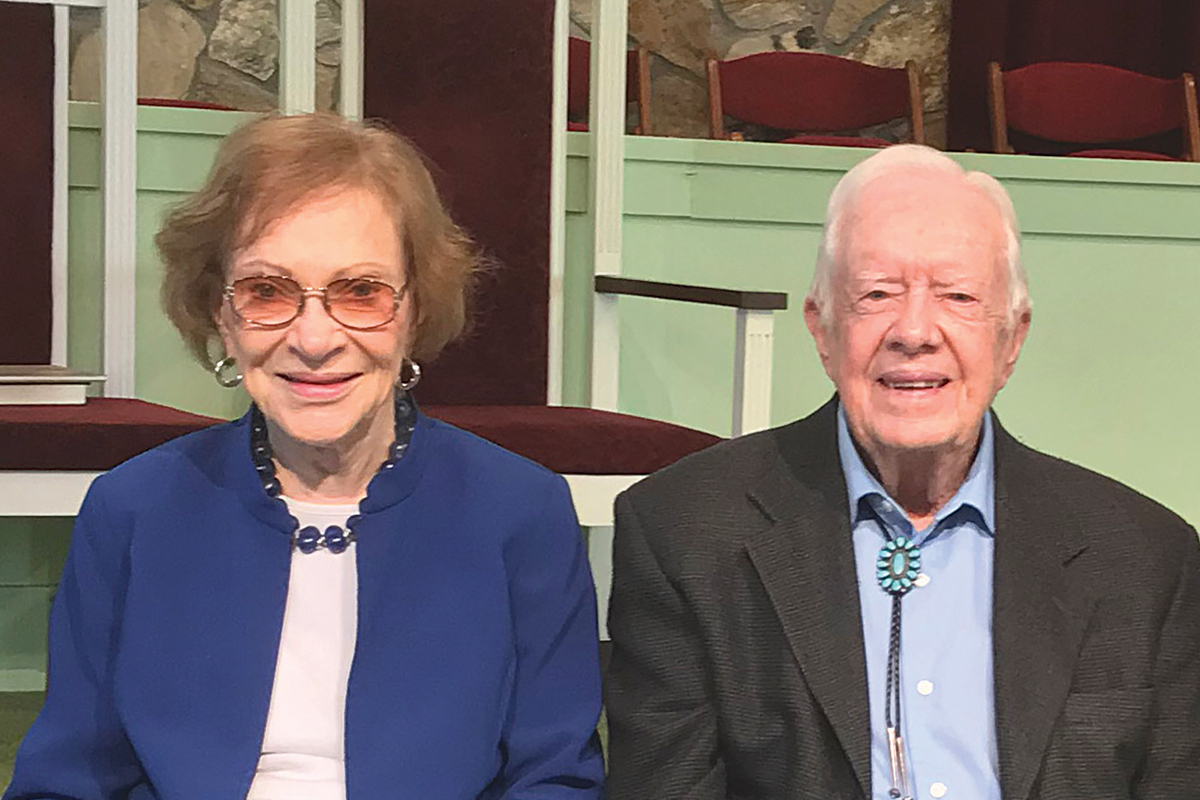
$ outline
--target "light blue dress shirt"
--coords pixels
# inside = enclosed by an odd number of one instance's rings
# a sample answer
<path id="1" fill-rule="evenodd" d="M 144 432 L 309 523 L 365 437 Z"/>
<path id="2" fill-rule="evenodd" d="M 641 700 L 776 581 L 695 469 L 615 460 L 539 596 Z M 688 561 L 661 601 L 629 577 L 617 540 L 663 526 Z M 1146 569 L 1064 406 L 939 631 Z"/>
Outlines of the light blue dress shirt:
<path id="1" fill-rule="evenodd" d="M 843 409 L 838 407 L 838 447 L 849 499 L 864 638 L 872 737 L 872 798 L 888 800 L 891 777 L 885 725 L 886 687 L 891 600 L 878 583 L 875 564 L 879 550 L 887 540 L 905 534 L 921 548 L 921 576 L 902 602 L 901 667 L 902 718 L 900 730 L 905 743 L 911 793 L 918 799 L 1000 800 L 995 727 L 991 623 L 994 543 L 994 451 L 991 418 L 985 416 L 981 443 L 964 484 L 924 531 L 913 531 L 911 523 L 865 466 L 850 437 Z"/>

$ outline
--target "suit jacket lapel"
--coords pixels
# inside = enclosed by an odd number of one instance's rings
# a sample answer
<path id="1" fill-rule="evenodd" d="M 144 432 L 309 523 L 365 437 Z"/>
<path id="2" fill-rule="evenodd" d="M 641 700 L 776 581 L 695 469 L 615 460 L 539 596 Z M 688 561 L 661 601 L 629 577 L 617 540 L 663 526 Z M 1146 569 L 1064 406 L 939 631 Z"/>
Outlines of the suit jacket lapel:
<path id="1" fill-rule="evenodd" d="M 1071 571 L 1069 564 L 1087 548 L 1080 525 L 1055 502 L 1052 488 L 1039 479 L 1036 461 L 1044 457 L 1020 445 L 996 423 L 996 530 L 993 590 L 993 633 L 995 701 L 1000 778 L 1003 797 L 1025 800 L 1035 780 L 1053 727 L 1067 696 L 1082 637 L 1091 613 L 1091 600 Z"/>
<path id="2" fill-rule="evenodd" d="M 846 495 L 836 447 L 835 405 L 831 402 L 808 418 L 776 432 L 779 459 L 765 465 L 750 499 L 767 517 L 766 528 L 748 543 L 748 553 L 767 591 L 800 668 L 851 763 L 864 795 L 870 794 L 870 724 L 861 620 L 853 546 Z"/>

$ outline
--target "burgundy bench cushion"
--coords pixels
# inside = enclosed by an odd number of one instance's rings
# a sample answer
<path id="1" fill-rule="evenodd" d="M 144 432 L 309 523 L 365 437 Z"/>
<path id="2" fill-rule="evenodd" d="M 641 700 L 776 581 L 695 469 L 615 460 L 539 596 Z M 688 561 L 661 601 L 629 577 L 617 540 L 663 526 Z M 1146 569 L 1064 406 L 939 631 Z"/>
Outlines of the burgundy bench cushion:
<path id="1" fill-rule="evenodd" d="M 425 412 L 518 453 L 557 472 L 573 474 L 646 474 L 721 440 L 714 435 L 660 421 L 583 408 L 524 406 L 429 406 Z M 176 437 L 223 421 L 139 400 L 92 397 L 84 406 L 0 406 L 0 470 L 35 471 L 102 471 Z"/>
<path id="2" fill-rule="evenodd" d="M 222 421 L 135 399 L 92 398 L 82 405 L 0 406 L 0 470 L 33 471 L 103 471 L 171 439 L 212 425 Z"/>
<path id="3" fill-rule="evenodd" d="M 616 413 L 576 407 L 519 406 L 462 406 L 440 405 L 424 407 L 425 413 L 471 432 L 563 474 L 626 475 L 647 474 L 670 464 L 687 455 L 721 441 L 718 436 L 664 422 Z"/>

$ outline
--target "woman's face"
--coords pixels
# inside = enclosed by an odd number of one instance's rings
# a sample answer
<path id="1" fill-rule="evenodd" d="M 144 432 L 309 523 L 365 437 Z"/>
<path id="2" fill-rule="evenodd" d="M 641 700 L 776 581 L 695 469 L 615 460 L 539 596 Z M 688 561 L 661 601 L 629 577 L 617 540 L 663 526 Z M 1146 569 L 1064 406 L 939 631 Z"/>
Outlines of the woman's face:
<path id="1" fill-rule="evenodd" d="M 370 330 L 353 330 L 330 316 L 316 293 L 305 297 L 301 312 L 287 325 L 266 328 L 239 317 L 229 299 L 223 302 L 216 319 L 227 353 L 236 359 L 247 391 L 272 425 L 272 436 L 283 434 L 299 443 L 336 448 L 367 439 L 391 440 L 393 387 L 403 360 L 410 349 L 415 318 L 411 291 L 403 291 L 407 274 L 394 216 L 374 193 L 359 189 L 338 191 L 304 202 L 271 226 L 256 241 L 234 253 L 227 268 L 226 283 L 254 277 L 287 277 L 304 287 L 322 288 L 342 279 L 369 279 L 403 290 L 393 320 Z M 258 297 L 271 294 L 270 283 L 252 284 Z"/>

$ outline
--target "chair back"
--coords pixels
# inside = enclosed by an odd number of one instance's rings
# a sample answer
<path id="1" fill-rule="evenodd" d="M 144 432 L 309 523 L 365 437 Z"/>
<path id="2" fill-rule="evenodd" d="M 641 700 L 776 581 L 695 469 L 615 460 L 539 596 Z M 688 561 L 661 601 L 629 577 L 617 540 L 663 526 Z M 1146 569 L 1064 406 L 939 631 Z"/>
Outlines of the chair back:
<path id="1" fill-rule="evenodd" d="M 772 52 L 751 55 L 728 61 L 708 60 L 711 134 L 713 138 L 725 138 L 724 115 L 753 124 L 786 131 L 826 132 L 854 130 L 904 117 L 910 118 L 913 141 L 922 142 L 924 137 L 920 84 L 915 65 L 910 61 L 905 68 L 883 68 L 832 55 L 804 52 Z"/>
<path id="2" fill-rule="evenodd" d="M 570 36 L 568 43 L 568 73 L 567 110 L 576 130 L 587 130 L 586 123 L 590 109 L 590 41 Z M 637 105 L 638 123 L 633 133 L 644 135 L 651 135 L 649 52 L 644 47 L 627 51 L 626 76 L 626 100 Z"/>
<path id="3" fill-rule="evenodd" d="M 994 61 L 989 66 L 989 84 L 995 152 L 1014 152 L 1008 138 L 1011 130 L 1047 141 L 1088 145 L 1137 142 L 1173 132 L 1183 132 L 1183 156 L 1195 161 L 1200 155 L 1200 133 L 1197 128 L 1195 84 L 1191 74 L 1170 80 L 1101 64 L 1058 62 L 1036 63 L 1006 72 Z"/>

